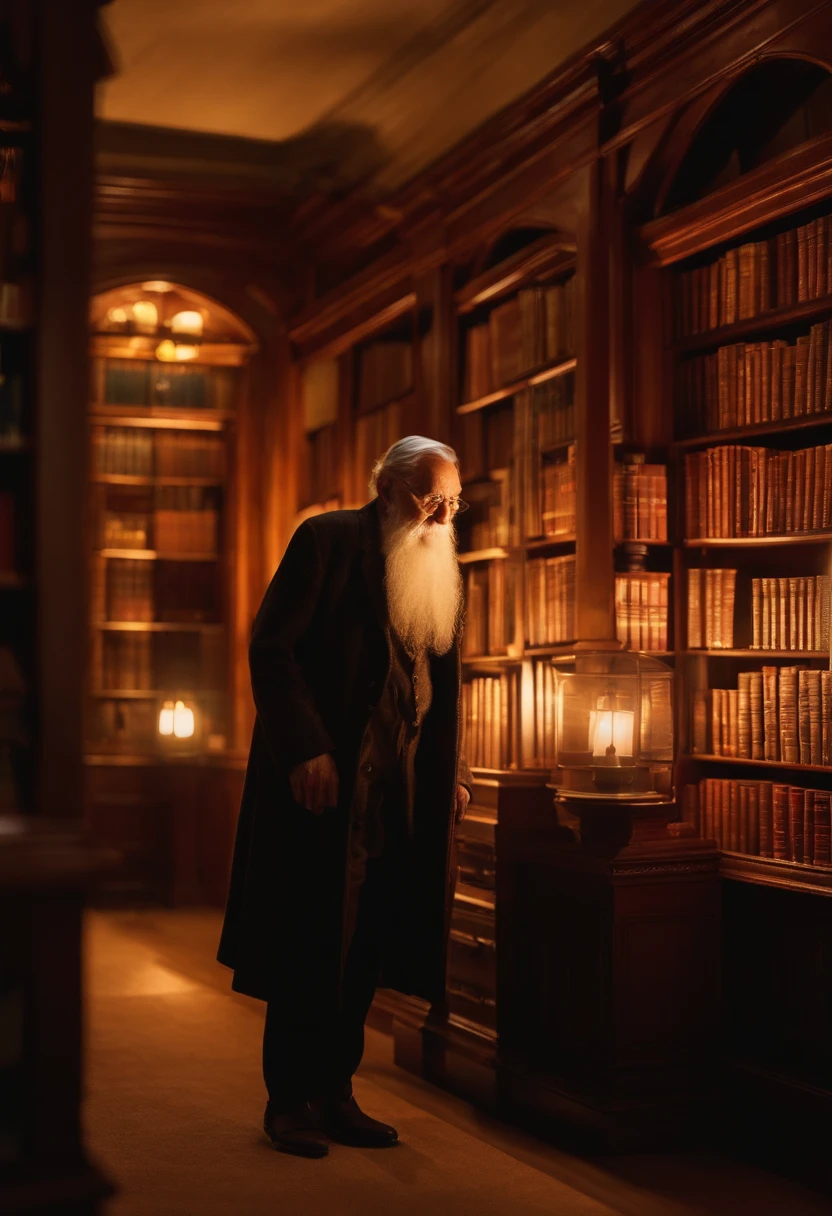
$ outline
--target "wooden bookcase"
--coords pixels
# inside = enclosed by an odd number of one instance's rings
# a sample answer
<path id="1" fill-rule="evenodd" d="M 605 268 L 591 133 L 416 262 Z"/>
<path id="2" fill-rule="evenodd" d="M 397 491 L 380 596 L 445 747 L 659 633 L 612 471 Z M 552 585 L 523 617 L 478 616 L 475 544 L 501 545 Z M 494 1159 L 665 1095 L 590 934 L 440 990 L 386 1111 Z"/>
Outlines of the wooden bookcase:
<path id="1" fill-rule="evenodd" d="M 717 842 L 723 885 L 723 1030 L 731 1136 L 779 1156 L 806 1152 L 808 1140 L 796 1148 L 794 1132 L 806 1117 L 806 1087 L 811 1086 L 816 1117 L 828 1118 L 832 1080 L 828 1045 L 817 1034 L 826 972 L 821 960 L 829 919 L 826 897 L 832 889 L 828 820 L 832 781 L 832 654 L 829 633 L 831 571 L 832 392 L 827 396 L 830 315 L 829 238 L 832 208 L 828 134 L 772 149 L 758 131 L 758 148 L 769 149 L 726 186 L 695 179 L 696 144 L 676 167 L 689 192 L 669 212 L 640 229 L 643 263 L 636 273 L 636 295 L 656 309 L 653 337 L 642 337 L 639 374 L 658 383 L 664 407 L 644 421 L 649 441 L 668 454 L 673 552 L 673 629 L 676 641 L 677 794 L 685 817 L 701 836 Z M 712 121 L 729 121 L 730 95 Z"/>
<path id="2" fill-rule="evenodd" d="M 326 509 L 361 506 L 368 500 L 368 484 L 373 463 L 395 440 L 418 431 L 422 412 L 423 380 L 421 362 L 429 335 L 429 318 L 416 310 L 412 295 L 406 295 L 394 309 L 386 309 L 327 348 L 316 351 L 300 365 L 297 381 L 302 433 L 302 471 L 295 507 L 303 515 Z"/>
<path id="3" fill-rule="evenodd" d="M 117 287 L 94 297 L 91 310 L 91 393 L 88 417 L 89 465 L 88 531 L 89 629 L 86 712 L 87 821 L 96 840 L 120 849 L 124 861 L 107 885 L 112 896 L 180 902 L 216 899 L 225 881 L 228 826 L 223 803 L 235 801 L 239 761 L 233 752 L 238 732 L 236 662 L 240 627 L 237 565 L 238 515 L 242 485 L 236 455 L 246 392 L 246 365 L 256 346 L 250 328 L 217 302 L 190 289 L 159 280 Z"/>

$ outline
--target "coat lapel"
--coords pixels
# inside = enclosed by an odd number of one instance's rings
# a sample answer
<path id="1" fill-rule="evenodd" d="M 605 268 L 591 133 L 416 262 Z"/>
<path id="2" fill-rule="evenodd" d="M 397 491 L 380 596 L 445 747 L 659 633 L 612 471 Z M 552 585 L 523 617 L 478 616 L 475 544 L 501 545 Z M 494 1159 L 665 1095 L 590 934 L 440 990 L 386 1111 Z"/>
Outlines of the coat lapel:
<path id="1" fill-rule="evenodd" d="M 368 596 L 374 614 L 385 635 L 389 628 L 388 610 L 384 585 L 384 560 L 381 541 L 381 524 L 377 499 L 359 510 L 358 514 L 361 526 L 361 543 L 362 549 L 361 568 L 367 586 Z"/>

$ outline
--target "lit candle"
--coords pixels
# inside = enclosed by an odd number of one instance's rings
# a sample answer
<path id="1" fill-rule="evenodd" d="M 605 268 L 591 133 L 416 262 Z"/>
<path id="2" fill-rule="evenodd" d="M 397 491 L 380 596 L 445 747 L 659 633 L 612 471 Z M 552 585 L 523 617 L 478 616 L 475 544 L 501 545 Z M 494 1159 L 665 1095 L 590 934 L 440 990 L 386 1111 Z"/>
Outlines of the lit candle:
<path id="1" fill-rule="evenodd" d="M 158 729 L 160 735 L 169 736 L 174 733 L 174 703 L 171 701 L 165 701 L 160 711 Z"/>
<path id="2" fill-rule="evenodd" d="M 174 362 L 177 358 L 177 347 L 171 339 L 164 339 L 157 347 L 155 353 L 158 360 L 165 362 Z"/>
<path id="3" fill-rule="evenodd" d="M 593 756 L 598 757 L 610 754 L 631 757 L 633 753 L 634 719 L 634 711 L 614 710 L 612 711 L 591 711 L 590 716 L 590 740 Z"/>
<path id="4" fill-rule="evenodd" d="M 193 709 L 187 706 L 181 701 L 177 701 L 173 711 L 173 734 L 178 738 L 189 738 L 194 735 L 195 725 L 194 714 Z"/>

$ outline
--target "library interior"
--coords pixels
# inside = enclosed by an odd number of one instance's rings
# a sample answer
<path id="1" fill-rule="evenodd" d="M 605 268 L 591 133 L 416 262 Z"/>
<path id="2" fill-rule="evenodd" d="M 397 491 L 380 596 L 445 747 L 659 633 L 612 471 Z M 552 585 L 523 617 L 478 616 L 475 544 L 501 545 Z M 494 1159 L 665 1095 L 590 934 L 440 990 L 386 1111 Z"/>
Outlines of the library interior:
<path id="1" fill-rule="evenodd" d="M 0 0 L 0 1049 L 0 1210 L 24 1216 L 398 1212 L 405 1216 L 812 1214 L 830 1211 L 832 1088 L 832 0 L 314 0 L 302 7 L 213 0 Z M 441 988 L 378 979 L 353 1097 L 400 1140 L 388 1155 L 354 1119 L 321 1166 L 262 1119 L 264 998 L 246 969 L 262 941 L 309 972 L 329 896 L 338 916 L 342 1004 L 356 844 L 332 870 L 333 849 L 362 823 L 386 788 L 407 807 L 407 875 L 445 857 Z M 462 608 L 451 650 L 408 649 L 360 577 L 375 544 L 381 604 L 406 496 L 427 531 L 452 535 Z M 413 694 L 395 777 L 366 781 L 385 706 L 403 704 Z M 306 810 L 289 769 L 333 751 L 342 799 Z M 429 936 L 428 895 L 410 878 L 387 892 L 384 918 Z M 439 796 L 441 761 L 411 761 L 454 735 L 463 810 Z M 314 698 L 335 744 L 303 750 Z M 408 435 L 433 440 L 432 454 L 394 465 Z M 216 959 L 221 935 L 237 934 L 234 978 Z M 382 647 L 390 664 L 375 693 L 365 679 Z M 436 495 L 424 478 L 441 467 L 452 480 Z M 361 844 L 368 876 L 383 864 Z"/>

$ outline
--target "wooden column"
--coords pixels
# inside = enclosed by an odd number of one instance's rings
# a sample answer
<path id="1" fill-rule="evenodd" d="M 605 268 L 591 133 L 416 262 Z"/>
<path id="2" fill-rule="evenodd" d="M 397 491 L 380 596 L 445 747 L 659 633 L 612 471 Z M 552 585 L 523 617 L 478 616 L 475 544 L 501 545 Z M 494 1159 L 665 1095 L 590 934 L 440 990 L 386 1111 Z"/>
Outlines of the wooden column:
<path id="1" fill-rule="evenodd" d="M 455 335 L 452 302 L 451 266 L 445 264 L 434 268 L 415 279 L 414 285 L 417 301 L 417 314 L 428 307 L 431 311 L 431 335 L 430 358 L 425 362 L 421 377 L 421 396 L 417 403 L 420 419 L 418 432 L 446 443 L 452 442 L 451 423 L 454 404 L 452 388 L 452 354 L 451 345 Z"/>
<path id="2" fill-rule="evenodd" d="M 609 226 L 605 166 L 598 160 L 582 171 L 585 181 L 577 228 L 576 310 L 576 435 L 577 519 L 575 620 L 579 642 L 610 645 L 615 639 L 614 599 L 612 500 L 612 453 L 610 441 L 609 366 Z"/>
<path id="3" fill-rule="evenodd" d="M 87 628 L 85 594 L 85 516 L 88 384 L 88 320 L 93 167 L 92 130 L 94 81 L 97 64 L 96 4 L 89 0 L 72 6 L 43 0 L 36 7 L 38 79 L 40 198 L 45 201 L 40 215 L 38 284 L 37 421 L 36 513 L 38 602 L 37 650 L 40 679 L 39 716 L 40 749 L 35 807 L 44 814 L 81 817 L 83 796 L 83 693 Z"/>

